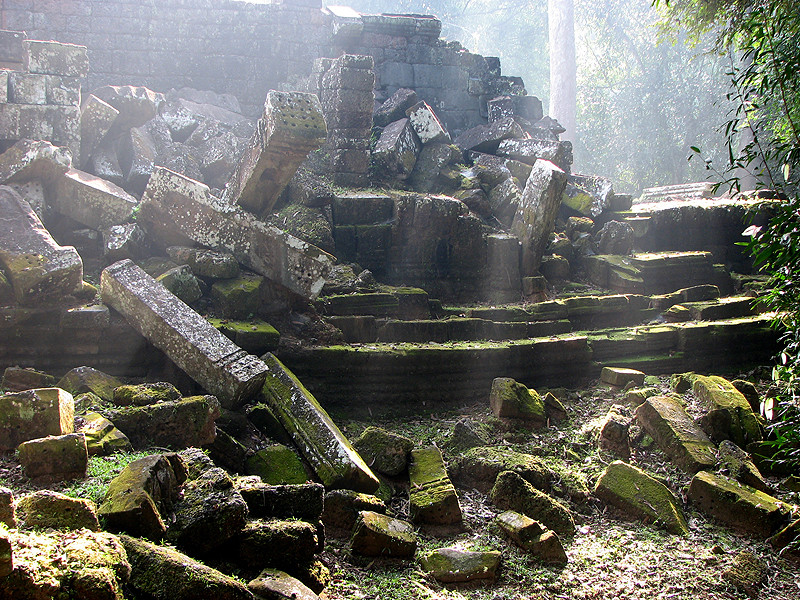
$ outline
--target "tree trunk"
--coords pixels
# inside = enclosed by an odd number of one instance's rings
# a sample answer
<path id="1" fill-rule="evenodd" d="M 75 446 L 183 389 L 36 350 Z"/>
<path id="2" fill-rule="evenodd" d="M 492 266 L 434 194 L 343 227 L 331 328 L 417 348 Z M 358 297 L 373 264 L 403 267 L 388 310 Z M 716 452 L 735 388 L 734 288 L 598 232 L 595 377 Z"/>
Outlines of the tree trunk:
<path id="1" fill-rule="evenodd" d="M 561 137 L 575 142 L 576 136 L 576 64 L 574 30 L 574 13 L 573 0 L 548 0 L 549 43 L 550 47 L 550 96 L 549 115 L 557 120 L 567 130 Z"/>

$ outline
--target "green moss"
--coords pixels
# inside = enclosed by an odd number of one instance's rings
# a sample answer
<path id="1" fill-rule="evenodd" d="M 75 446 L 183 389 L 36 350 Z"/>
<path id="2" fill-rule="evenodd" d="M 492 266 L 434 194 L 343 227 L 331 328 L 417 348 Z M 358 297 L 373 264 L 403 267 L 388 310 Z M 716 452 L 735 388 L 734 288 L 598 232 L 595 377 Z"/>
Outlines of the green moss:
<path id="1" fill-rule="evenodd" d="M 246 462 L 246 473 L 252 475 L 258 475 L 263 482 L 271 485 L 292 484 L 301 484 L 306 482 L 309 478 L 304 466 L 296 453 L 289 448 L 280 444 L 276 444 L 258 451 L 248 458 Z"/>
<path id="2" fill-rule="evenodd" d="M 410 488 L 409 497 L 411 506 L 410 511 L 413 520 L 425 523 L 436 524 L 449 524 L 461 521 L 462 515 L 456 492 L 447 474 L 441 453 L 437 447 L 412 450 L 409 471 Z"/>

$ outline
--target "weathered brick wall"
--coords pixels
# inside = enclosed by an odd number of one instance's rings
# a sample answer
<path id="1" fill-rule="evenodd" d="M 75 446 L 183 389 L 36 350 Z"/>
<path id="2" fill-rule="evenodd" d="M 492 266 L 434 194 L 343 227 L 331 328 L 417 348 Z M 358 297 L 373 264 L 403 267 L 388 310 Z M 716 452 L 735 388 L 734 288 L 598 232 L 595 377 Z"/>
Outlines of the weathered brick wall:
<path id="1" fill-rule="evenodd" d="M 25 31 L 30 39 L 51 39 L 88 46 L 91 69 L 84 86 L 88 91 L 105 84 L 143 85 L 160 92 L 185 86 L 236 95 L 247 115 L 259 116 L 268 89 L 303 89 L 317 57 L 336 57 L 344 53 L 371 55 L 376 63 L 376 100 L 382 101 L 401 86 L 413 88 L 430 104 L 454 133 L 485 121 L 486 99 L 523 90 L 520 78 L 501 77 L 499 60 L 469 53 L 457 43 L 448 43 L 439 38 L 441 23 L 434 17 L 367 15 L 322 9 L 320 0 L 286 0 L 270 4 L 252 0 L 3 0 L 0 4 L 0 27 Z"/>

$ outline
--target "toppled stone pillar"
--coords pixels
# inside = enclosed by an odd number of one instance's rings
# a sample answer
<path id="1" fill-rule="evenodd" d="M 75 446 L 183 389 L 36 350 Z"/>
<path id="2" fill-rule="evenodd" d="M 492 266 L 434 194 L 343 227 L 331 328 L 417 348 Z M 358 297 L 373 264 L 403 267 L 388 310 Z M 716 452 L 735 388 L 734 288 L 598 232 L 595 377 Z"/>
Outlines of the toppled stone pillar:
<path id="1" fill-rule="evenodd" d="M 367 493 L 374 493 L 379 486 L 379 481 L 357 452 L 313 396 L 285 366 L 270 353 L 263 357 L 268 366 L 269 370 L 263 390 L 264 399 L 278 420 L 291 437 L 296 446 L 327 488 L 342 488 Z"/>
<path id="2" fill-rule="evenodd" d="M 527 180 L 522 196 L 512 223 L 512 231 L 522 242 L 522 277 L 535 275 L 541 263 L 542 257 L 554 227 L 556 217 L 561 203 L 561 198 L 568 178 L 564 171 L 549 161 L 537 160 Z"/>
<path id="3" fill-rule="evenodd" d="M 252 138 L 226 188 L 223 200 L 229 204 L 238 204 L 257 214 L 269 213 L 283 190 L 309 152 L 318 149 L 325 140 L 327 130 L 320 103 L 317 97 L 311 94 L 270 90 L 267 95 L 264 112 L 258 123 Z"/>
<path id="4" fill-rule="evenodd" d="M 101 278 L 101 294 L 104 301 L 123 315 L 128 322 L 191 377 L 216 397 L 225 408 L 235 408 L 255 394 L 263 384 L 268 370 L 266 365 L 237 346 L 130 260 L 122 260 L 104 269 Z"/>
<path id="5" fill-rule="evenodd" d="M 325 252 L 253 217 L 252 215 L 213 196 L 208 186 L 158 166 L 151 177 L 141 203 L 137 221 L 147 225 L 151 233 L 166 246 L 198 244 L 212 249 L 231 253 L 241 264 L 304 297 L 314 299 L 318 296 L 335 259 Z"/>
<path id="6" fill-rule="evenodd" d="M 30 305 L 63 298 L 79 289 L 82 283 L 83 263 L 75 247 L 58 245 L 46 229 L 32 208 L 11 188 L 0 185 L 0 262 L 13 289 L 17 303 Z"/>

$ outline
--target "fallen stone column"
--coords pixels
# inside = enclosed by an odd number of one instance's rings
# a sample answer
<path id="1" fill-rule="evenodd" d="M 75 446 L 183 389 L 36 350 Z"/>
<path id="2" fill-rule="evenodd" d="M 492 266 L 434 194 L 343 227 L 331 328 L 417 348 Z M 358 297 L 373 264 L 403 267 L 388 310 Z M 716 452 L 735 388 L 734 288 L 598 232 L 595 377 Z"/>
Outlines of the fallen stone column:
<path id="1" fill-rule="evenodd" d="M 219 332 L 204 319 L 129 260 L 122 260 L 104 269 L 101 278 L 101 294 L 104 301 L 123 315 L 128 322 L 191 377 L 220 400 L 225 408 L 235 408 L 257 392 L 264 383 L 268 368 L 261 360 L 248 354 Z"/>
<path id="2" fill-rule="evenodd" d="M 197 244 L 219 251 L 229 251 L 241 264 L 304 297 L 316 299 L 335 260 L 331 255 L 272 226 L 261 222 L 250 214 L 213 196 L 207 186 L 191 179 L 158 166 L 150 179 L 140 206 L 138 221 L 147 224 L 152 234 L 167 246 Z"/>
<path id="3" fill-rule="evenodd" d="M 264 112 L 253 136 L 226 188 L 223 199 L 230 204 L 239 204 L 257 214 L 269 213 L 283 190 L 297 169 L 310 152 L 317 149 L 325 142 L 327 131 L 320 103 L 317 97 L 312 94 L 296 92 L 280 92 L 271 89 L 266 96 Z"/>
<path id="4" fill-rule="evenodd" d="M 28 305 L 62 298 L 77 291 L 82 284 L 83 262 L 74 247 L 58 245 L 43 225 L 33 209 L 12 188 L 1 186 L 0 191 L 0 262 L 13 288 L 15 298 L 18 303 Z"/>
<path id="5" fill-rule="evenodd" d="M 270 353 L 263 357 L 270 369 L 263 390 L 264 399 L 278 420 L 290 435 L 295 445 L 314 470 L 326 488 L 344 488 L 366 493 L 374 493 L 379 486 L 379 481 L 358 453 L 314 397 L 284 365 Z"/>
<path id="6" fill-rule="evenodd" d="M 536 274 L 554 226 L 568 177 L 564 171 L 551 162 L 537 159 L 527 181 L 512 223 L 512 233 L 518 237 L 522 244 L 522 276 L 530 276 Z"/>

